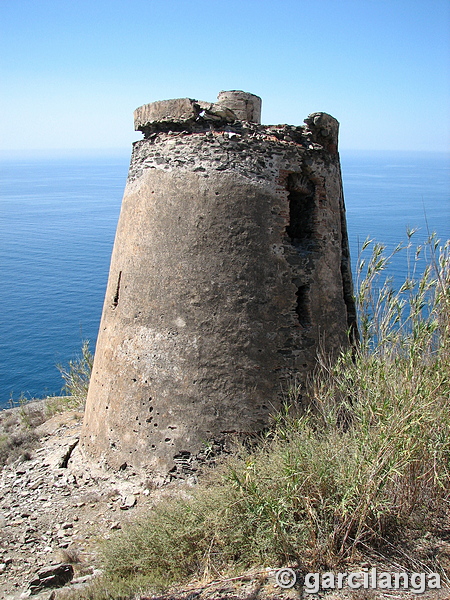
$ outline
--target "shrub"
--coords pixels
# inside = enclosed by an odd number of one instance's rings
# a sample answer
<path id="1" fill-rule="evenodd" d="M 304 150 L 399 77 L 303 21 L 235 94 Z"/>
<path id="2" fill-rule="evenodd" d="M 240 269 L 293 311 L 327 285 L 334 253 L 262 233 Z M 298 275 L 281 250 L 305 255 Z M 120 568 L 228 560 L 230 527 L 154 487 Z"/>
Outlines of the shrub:
<path id="1" fill-rule="evenodd" d="M 22 430 L 12 434 L 6 434 L 4 433 L 0 435 L 0 467 L 15 460 L 20 459 L 23 461 L 30 459 L 31 455 L 30 453 L 37 443 L 38 437 L 33 431 L 26 430 Z"/>
<path id="2" fill-rule="evenodd" d="M 73 360 L 70 360 L 67 367 L 61 364 L 57 365 L 62 377 L 65 382 L 63 389 L 67 394 L 70 399 L 63 402 L 64 397 L 58 397 L 59 404 L 63 403 L 67 407 L 72 408 L 76 408 L 84 403 L 87 395 L 94 357 L 89 348 L 90 342 L 86 340 L 82 343 L 81 356 Z"/>

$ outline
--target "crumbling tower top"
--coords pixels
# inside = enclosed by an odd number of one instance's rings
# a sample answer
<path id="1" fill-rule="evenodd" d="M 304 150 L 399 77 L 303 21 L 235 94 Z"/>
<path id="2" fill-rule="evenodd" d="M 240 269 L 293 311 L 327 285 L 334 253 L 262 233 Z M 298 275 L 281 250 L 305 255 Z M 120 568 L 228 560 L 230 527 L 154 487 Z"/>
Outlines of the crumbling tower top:
<path id="1" fill-rule="evenodd" d="M 261 124 L 261 98 L 253 94 L 237 90 L 220 92 L 216 103 L 205 102 L 189 98 L 185 98 L 157 101 L 141 106 L 134 111 L 134 118 L 135 130 L 144 131 L 156 125 L 160 126 L 165 123 L 174 125 L 187 126 L 203 121 L 231 123 L 235 121 L 245 121 L 257 124 Z"/>

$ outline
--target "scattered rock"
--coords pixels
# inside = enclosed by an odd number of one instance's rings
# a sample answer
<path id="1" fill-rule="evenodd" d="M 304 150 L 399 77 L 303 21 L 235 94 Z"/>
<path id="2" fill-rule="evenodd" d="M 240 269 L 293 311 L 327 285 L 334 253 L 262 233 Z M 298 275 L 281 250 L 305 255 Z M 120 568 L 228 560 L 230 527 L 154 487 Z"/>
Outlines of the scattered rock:
<path id="1" fill-rule="evenodd" d="M 39 427 L 41 447 L 37 448 L 26 465 L 16 460 L 6 465 L 0 472 L 0 599 L 15 600 L 30 596 L 45 600 L 53 593 L 57 596 L 58 592 L 44 586 L 42 571 L 49 565 L 64 564 L 73 565 L 75 577 L 82 577 L 96 568 L 97 540 L 122 527 L 122 522 L 128 518 L 127 509 L 143 511 L 154 502 L 152 497 L 142 495 L 142 500 L 136 508 L 136 499 L 146 488 L 147 479 L 138 477 L 131 466 L 117 473 L 104 471 L 91 464 L 87 464 L 75 443 L 79 437 L 82 414 L 75 420 L 73 413 L 55 416 Z M 0 411 L 0 435 L 1 431 L 1 419 L 7 411 Z M 106 518 L 112 513 L 109 505 L 113 506 L 114 518 Z M 77 586 L 86 585 L 83 581 L 77 581 Z M 121 504 L 126 508 L 123 512 L 118 510 Z M 33 588 L 27 586 L 32 579 Z"/>
<path id="2" fill-rule="evenodd" d="M 39 593 L 46 588 L 61 587 L 72 580 L 74 575 L 73 565 L 60 563 L 60 564 L 48 566 L 42 569 L 37 573 L 36 578 L 30 582 L 29 587 L 32 595 Z"/>
<path id="3" fill-rule="evenodd" d="M 130 494 L 125 497 L 120 507 L 121 510 L 127 510 L 132 507 L 135 506 L 136 502 L 136 498 L 134 494 Z"/>

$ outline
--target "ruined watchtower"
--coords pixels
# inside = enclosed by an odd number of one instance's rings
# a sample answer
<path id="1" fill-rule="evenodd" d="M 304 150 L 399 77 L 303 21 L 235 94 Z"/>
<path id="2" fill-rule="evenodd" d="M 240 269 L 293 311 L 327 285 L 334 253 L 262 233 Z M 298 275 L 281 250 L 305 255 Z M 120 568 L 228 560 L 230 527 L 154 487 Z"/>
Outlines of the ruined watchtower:
<path id="1" fill-rule="evenodd" d="M 147 104 L 135 110 L 135 128 L 145 135 L 134 146 L 113 253 L 83 428 L 82 447 L 90 456 L 116 469 L 125 463 L 154 472 L 166 473 L 191 460 L 212 440 L 218 441 L 235 432 L 255 432 L 267 426 L 271 414 L 280 406 L 286 379 L 295 374 L 303 379 L 314 366 L 318 345 L 332 352 L 347 343 L 347 331 L 355 321 L 345 213 L 337 144 L 339 123 L 327 113 L 312 113 L 302 126 L 260 125 L 261 99 L 251 94 L 235 91 L 221 92 L 215 104 L 185 98 Z"/>

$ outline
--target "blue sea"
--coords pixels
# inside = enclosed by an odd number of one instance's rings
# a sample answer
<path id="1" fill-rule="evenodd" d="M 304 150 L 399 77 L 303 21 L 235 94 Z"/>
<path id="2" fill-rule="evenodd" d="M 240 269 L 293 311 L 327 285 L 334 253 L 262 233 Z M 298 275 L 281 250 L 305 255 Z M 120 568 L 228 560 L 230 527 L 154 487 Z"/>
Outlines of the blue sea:
<path id="1" fill-rule="evenodd" d="M 60 393 L 63 383 L 55 364 L 65 364 L 79 354 L 83 339 L 89 339 L 94 350 L 108 274 L 109 263 L 129 162 L 129 154 L 112 157 L 64 157 L 48 159 L 9 159 L 0 161 L 0 306 L 0 408 L 9 406 L 10 399 L 38 397 Z M 350 245 L 354 265 L 361 244 L 368 236 L 387 245 L 391 249 L 406 238 L 406 228 L 417 228 L 416 242 L 422 242 L 432 230 L 443 240 L 450 239 L 450 157 L 444 153 L 342 152 L 341 156 Z M 406 263 L 396 260 L 392 267 L 392 274 L 400 278 L 406 274 Z"/>

